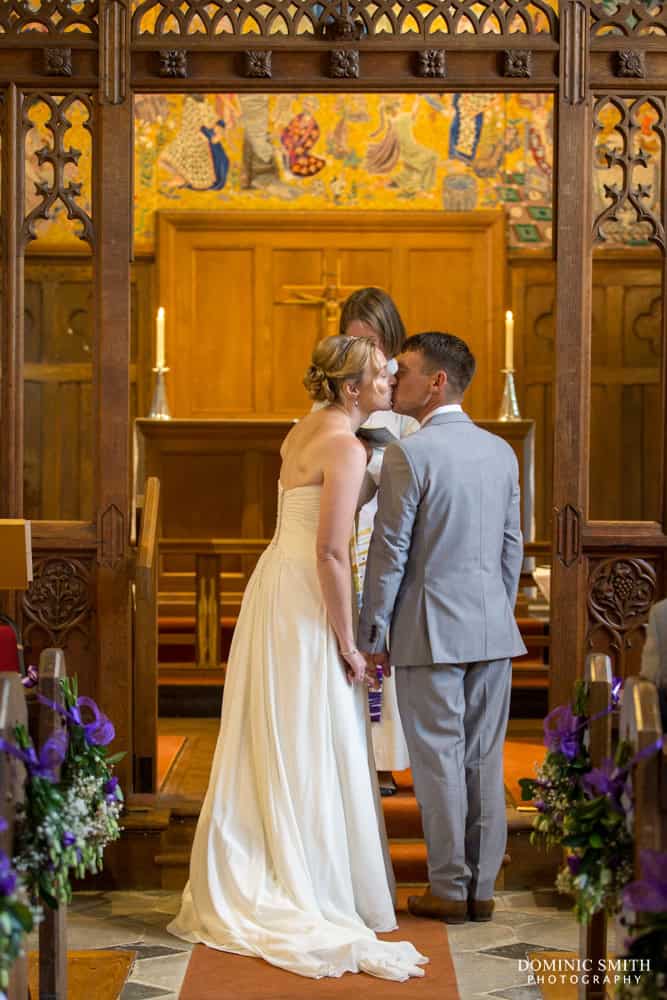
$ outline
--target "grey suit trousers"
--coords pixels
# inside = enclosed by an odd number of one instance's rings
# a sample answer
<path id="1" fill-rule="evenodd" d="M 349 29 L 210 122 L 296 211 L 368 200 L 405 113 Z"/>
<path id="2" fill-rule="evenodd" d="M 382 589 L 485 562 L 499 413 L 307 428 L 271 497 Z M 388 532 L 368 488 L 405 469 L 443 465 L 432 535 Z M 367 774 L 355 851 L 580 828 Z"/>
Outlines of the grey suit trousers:
<path id="1" fill-rule="evenodd" d="M 441 897 L 456 900 L 491 899 L 505 851 L 507 835 L 503 766 L 503 751 L 508 718 L 511 686 L 511 660 L 504 659 L 464 664 L 439 664 L 431 666 L 399 667 L 396 671 L 399 709 L 408 747 L 416 796 L 419 803 L 428 854 L 428 866 L 431 891 Z"/>

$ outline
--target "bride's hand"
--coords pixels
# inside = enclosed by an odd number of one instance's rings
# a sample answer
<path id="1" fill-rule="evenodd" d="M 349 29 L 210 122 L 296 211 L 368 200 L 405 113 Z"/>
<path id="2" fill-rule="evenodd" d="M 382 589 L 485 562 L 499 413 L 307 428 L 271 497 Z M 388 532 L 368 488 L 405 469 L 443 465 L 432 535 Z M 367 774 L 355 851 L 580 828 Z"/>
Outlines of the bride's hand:
<path id="1" fill-rule="evenodd" d="M 343 657 L 347 679 L 350 684 L 359 683 L 363 683 L 366 675 L 367 662 L 364 654 L 357 650 L 354 651 Z"/>

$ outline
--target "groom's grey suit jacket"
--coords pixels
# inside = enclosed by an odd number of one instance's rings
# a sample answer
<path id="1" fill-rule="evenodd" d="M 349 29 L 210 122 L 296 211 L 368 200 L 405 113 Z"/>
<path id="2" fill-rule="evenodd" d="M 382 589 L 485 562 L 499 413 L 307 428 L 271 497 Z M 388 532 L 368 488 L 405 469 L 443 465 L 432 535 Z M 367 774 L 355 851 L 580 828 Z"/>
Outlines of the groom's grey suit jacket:
<path id="1" fill-rule="evenodd" d="M 358 647 L 376 653 L 385 650 L 390 626 L 391 663 L 397 666 L 462 663 L 509 658 L 526 653 L 513 613 L 523 556 L 517 459 L 504 440 L 477 427 L 465 413 L 454 411 L 434 416 L 420 431 L 386 447 L 380 482 L 378 506 L 366 569 L 363 601 L 358 630 Z"/>

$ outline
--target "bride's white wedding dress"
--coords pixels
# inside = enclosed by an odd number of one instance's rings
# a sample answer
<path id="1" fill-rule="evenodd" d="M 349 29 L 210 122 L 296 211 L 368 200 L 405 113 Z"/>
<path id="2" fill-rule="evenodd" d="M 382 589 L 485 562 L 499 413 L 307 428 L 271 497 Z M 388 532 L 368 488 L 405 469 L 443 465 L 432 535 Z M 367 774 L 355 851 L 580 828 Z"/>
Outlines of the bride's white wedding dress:
<path id="1" fill-rule="evenodd" d="M 210 781 L 194 840 L 189 877 L 179 914 L 167 929 L 185 940 L 244 955 L 258 956 L 283 969 L 314 978 L 360 972 L 401 981 L 424 974 L 420 966 L 428 961 L 408 942 L 379 942 L 373 931 L 390 931 L 396 924 L 387 868 L 388 856 L 378 814 L 379 799 L 369 758 L 364 685 L 348 685 L 322 597 L 316 568 L 316 542 L 321 486 L 305 486 L 285 491 L 280 486 L 276 533 L 248 582 L 230 653 L 221 724 Z"/>

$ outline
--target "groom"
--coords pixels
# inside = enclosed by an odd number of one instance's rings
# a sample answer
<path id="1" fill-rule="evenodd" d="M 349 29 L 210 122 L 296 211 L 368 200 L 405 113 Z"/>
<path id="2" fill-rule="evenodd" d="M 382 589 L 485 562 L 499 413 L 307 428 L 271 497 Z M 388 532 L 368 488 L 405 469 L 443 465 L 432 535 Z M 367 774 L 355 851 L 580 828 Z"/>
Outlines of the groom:
<path id="1" fill-rule="evenodd" d="M 395 666 L 398 699 L 427 846 L 430 891 L 409 899 L 409 912 L 455 923 L 492 919 L 494 883 L 504 856 L 507 834 L 503 774 L 503 753 L 511 686 L 511 658 L 526 652 L 513 615 L 523 555 L 517 462 L 511 447 L 498 437 L 478 428 L 463 411 L 460 403 L 475 371 L 475 360 L 468 346 L 455 335 L 433 332 L 409 337 L 400 356 L 393 410 L 418 419 L 421 430 L 386 448 L 380 483 L 378 506 L 367 566 L 357 645 L 388 673 Z"/>

